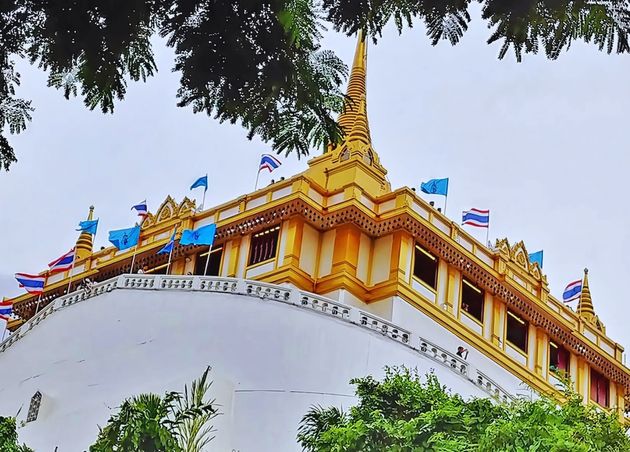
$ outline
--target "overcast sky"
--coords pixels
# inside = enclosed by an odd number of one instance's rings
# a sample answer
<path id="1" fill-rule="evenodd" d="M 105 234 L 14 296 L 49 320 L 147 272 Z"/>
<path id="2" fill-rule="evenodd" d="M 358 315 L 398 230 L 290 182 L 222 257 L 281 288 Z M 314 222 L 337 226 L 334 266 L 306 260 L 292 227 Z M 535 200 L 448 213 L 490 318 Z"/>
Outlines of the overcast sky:
<path id="1" fill-rule="evenodd" d="M 460 45 L 453 47 L 446 43 L 431 47 L 420 26 L 399 36 L 391 27 L 378 44 L 368 49 L 368 107 L 373 141 L 393 187 L 418 186 L 421 181 L 436 177 L 450 177 L 450 192 L 447 215 L 459 222 L 462 210 L 472 207 L 491 209 L 491 239 L 508 237 L 511 243 L 523 239 L 529 252 L 545 249 L 544 267 L 552 292 L 559 298 L 566 283 L 579 278 L 587 266 L 595 310 L 608 329 L 608 335 L 624 345 L 630 345 L 627 320 L 630 309 L 627 281 L 630 258 L 630 214 L 627 203 L 630 162 L 628 117 L 630 58 L 601 54 L 595 47 L 577 44 L 557 61 L 547 61 L 543 56 L 525 56 L 524 63 L 516 63 L 511 55 L 503 61 L 497 60 L 498 47 L 484 44 L 489 33 L 484 23 L 476 19 Z M 136 219 L 129 206 L 146 198 L 153 212 L 169 193 L 178 201 L 191 194 L 188 188 L 195 178 L 208 172 L 210 183 L 206 206 L 224 202 L 253 190 L 260 153 L 270 151 L 260 140 L 247 141 L 245 130 L 175 106 L 178 75 L 170 71 L 173 55 L 159 40 L 155 44 L 160 73 L 146 83 L 130 84 L 125 102 L 119 103 L 113 116 L 86 110 L 80 99 L 66 101 L 61 93 L 46 87 L 46 75 L 22 63 L 23 82 L 19 95 L 33 100 L 36 111 L 26 133 L 10 137 L 19 160 L 8 173 L 0 173 L 0 295 L 13 296 L 22 292 L 12 278 L 13 272 L 37 272 L 74 245 L 77 235 L 75 228 L 93 203 L 100 221 L 95 247 L 106 245 L 107 230 L 131 226 Z M 323 43 L 350 64 L 356 40 L 330 32 Z M 261 185 L 277 177 L 294 175 L 306 168 L 306 160 L 290 156 L 272 176 L 261 174 Z M 471 231 L 483 241 L 486 231 Z"/>

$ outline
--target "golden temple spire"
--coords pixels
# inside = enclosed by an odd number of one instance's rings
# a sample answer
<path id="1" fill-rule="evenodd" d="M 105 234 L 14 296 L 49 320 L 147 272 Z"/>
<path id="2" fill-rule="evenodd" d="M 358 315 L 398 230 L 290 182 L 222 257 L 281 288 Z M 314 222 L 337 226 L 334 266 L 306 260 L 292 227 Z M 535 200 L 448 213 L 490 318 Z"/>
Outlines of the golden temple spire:
<path id="1" fill-rule="evenodd" d="M 93 237 L 90 233 L 83 231 L 80 235 L 76 243 L 76 256 L 75 260 L 79 260 L 83 258 L 87 257 L 91 255 L 93 250 Z M 93 216 L 94 206 L 90 206 L 87 221 L 93 220 Z"/>
<path id="2" fill-rule="evenodd" d="M 347 96 L 343 111 L 338 118 L 338 122 L 344 133 L 341 142 L 329 145 L 323 154 L 309 161 L 309 169 L 305 172 L 306 176 L 327 190 L 332 192 L 347 188 L 352 183 L 362 191 L 374 197 L 391 192 L 391 187 L 386 177 L 387 171 L 381 164 L 378 156 L 374 150 L 372 144 L 367 111 L 367 92 L 366 83 L 367 61 L 367 41 L 362 31 L 359 31 L 357 44 L 348 83 Z"/>
<path id="3" fill-rule="evenodd" d="M 366 103 L 367 93 L 366 81 L 367 61 L 367 44 L 366 39 L 361 29 L 358 34 L 358 39 L 347 90 L 347 99 L 344 106 L 344 110 L 340 116 L 338 121 L 346 136 L 355 135 L 363 140 L 368 144 L 371 142 L 367 117 L 367 107 Z"/>
<path id="4" fill-rule="evenodd" d="M 586 321 L 594 323 L 601 331 L 604 331 L 604 327 L 599 320 L 595 313 L 590 291 L 588 280 L 588 270 L 589 269 L 585 268 L 581 294 L 577 308 L 577 314 L 586 320 Z"/>

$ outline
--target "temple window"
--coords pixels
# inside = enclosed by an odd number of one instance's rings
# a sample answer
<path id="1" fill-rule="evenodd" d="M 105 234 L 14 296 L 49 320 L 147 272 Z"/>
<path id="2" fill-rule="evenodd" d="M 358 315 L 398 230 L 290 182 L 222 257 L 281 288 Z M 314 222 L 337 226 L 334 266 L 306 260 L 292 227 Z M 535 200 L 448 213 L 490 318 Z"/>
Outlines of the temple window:
<path id="1" fill-rule="evenodd" d="M 208 267 L 206 272 L 206 276 L 219 276 L 223 250 L 223 246 L 214 248 L 210 251 L 210 257 L 208 263 Z M 197 255 L 195 262 L 194 275 L 203 275 L 208 257 L 208 250 Z"/>
<path id="2" fill-rule="evenodd" d="M 416 244 L 415 248 L 413 272 L 414 276 L 423 282 L 428 286 L 434 289 L 436 289 L 438 264 L 438 259 L 423 248 Z"/>
<path id="3" fill-rule="evenodd" d="M 506 336 L 508 341 L 514 346 L 527 354 L 528 330 L 528 323 L 518 315 L 509 310 L 507 312 L 507 332 Z"/>
<path id="4" fill-rule="evenodd" d="M 466 279 L 463 279 L 461 299 L 461 306 L 462 310 L 478 321 L 483 323 L 484 297 L 484 292 Z"/>
<path id="5" fill-rule="evenodd" d="M 549 344 L 549 367 L 551 371 L 556 372 L 560 372 L 564 373 L 568 375 L 569 371 L 569 364 L 570 356 L 569 352 L 565 348 L 550 341 Z"/>
<path id="6" fill-rule="evenodd" d="M 590 377 L 591 384 L 590 387 L 590 396 L 591 400 L 599 404 L 600 406 L 607 407 L 609 406 L 609 380 L 603 375 L 591 368 Z"/>
<path id="7" fill-rule="evenodd" d="M 277 246 L 279 235 L 280 226 L 277 226 L 252 235 L 248 264 L 249 266 L 274 258 L 276 254 Z"/>

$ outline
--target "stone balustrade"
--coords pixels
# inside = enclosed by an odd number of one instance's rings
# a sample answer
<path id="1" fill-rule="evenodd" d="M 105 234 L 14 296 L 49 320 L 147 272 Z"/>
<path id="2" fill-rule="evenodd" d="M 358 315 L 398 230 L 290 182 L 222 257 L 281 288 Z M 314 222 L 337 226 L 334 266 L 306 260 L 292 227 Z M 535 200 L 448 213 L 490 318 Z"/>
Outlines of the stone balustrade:
<path id="1" fill-rule="evenodd" d="M 90 289 L 82 289 L 60 297 L 50 303 L 24 324 L 0 344 L 0 353 L 2 353 L 51 314 L 72 305 L 114 290 L 172 290 L 228 293 L 253 297 L 265 301 L 277 301 L 303 308 L 365 328 L 386 337 L 414 350 L 420 354 L 441 365 L 476 385 L 496 400 L 503 403 L 514 398 L 491 379 L 463 359 L 422 337 L 375 315 L 332 299 L 324 297 L 288 286 L 278 285 L 262 282 L 232 278 L 189 275 L 161 275 L 125 274 L 93 285 Z M 474 379 L 469 376 L 474 375 Z"/>
<path id="2" fill-rule="evenodd" d="M 507 402 L 515 398 L 512 396 L 499 385 L 487 376 L 482 372 L 477 369 L 476 374 L 475 384 L 489 394 L 496 400 L 500 402 Z"/>
<path id="3" fill-rule="evenodd" d="M 439 363 L 449 367 L 455 372 L 459 373 L 464 376 L 468 377 L 469 373 L 469 364 L 464 360 L 425 339 L 420 338 L 420 345 L 419 352 L 422 354 Z"/>

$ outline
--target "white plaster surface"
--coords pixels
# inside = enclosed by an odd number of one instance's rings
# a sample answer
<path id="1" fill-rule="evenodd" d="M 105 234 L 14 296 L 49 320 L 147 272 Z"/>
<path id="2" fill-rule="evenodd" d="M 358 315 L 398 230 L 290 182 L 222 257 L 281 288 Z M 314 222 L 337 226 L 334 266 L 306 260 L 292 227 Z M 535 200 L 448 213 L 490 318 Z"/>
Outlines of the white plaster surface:
<path id="1" fill-rule="evenodd" d="M 44 394 L 39 418 L 19 430 L 20 439 L 38 451 L 76 452 L 87 449 L 109 417 L 124 398 L 138 393 L 177 390 L 201 374 L 206 365 L 212 365 L 213 393 L 224 413 L 215 423 L 218 432 L 209 450 L 251 452 L 301 450 L 295 441 L 296 430 L 301 417 L 312 404 L 348 406 L 354 402 L 353 389 L 348 383 L 351 378 L 371 374 L 380 377 L 384 366 L 405 364 L 426 373 L 433 368 L 443 384 L 464 395 L 488 396 L 475 385 L 450 369 L 421 355 L 416 351 L 376 332 L 303 308 L 248 296 L 216 293 L 119 289 L 60 310 L 52 314 L 0 355 L 0 366 L 3 376 L 0 386 L 0 413 L 13 416 L 21 409 L 18 420 L 25 419 L 30 398 L 38 390 Z M 429 333 L 427 319 L 414 310 L 415 323 Z M 445 332 L 434 323 L 429 336 L 440 339 Z M 495 369 L 487 369 L 490 376 L 500 383 L 502 379 Z M 451 338 L 444 346 L 451 349 L 455 343 Z"/>

